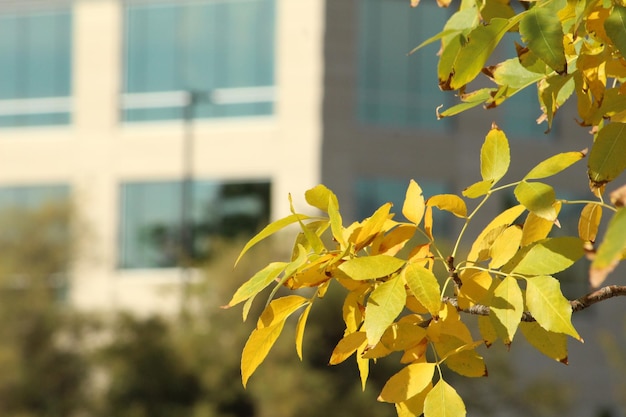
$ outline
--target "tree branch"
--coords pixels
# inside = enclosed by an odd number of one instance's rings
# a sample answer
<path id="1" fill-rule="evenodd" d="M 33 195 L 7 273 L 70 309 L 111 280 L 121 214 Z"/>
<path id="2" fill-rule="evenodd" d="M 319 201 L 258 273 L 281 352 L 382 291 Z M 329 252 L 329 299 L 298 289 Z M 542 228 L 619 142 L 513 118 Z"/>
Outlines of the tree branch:
<path id="1" fill-rule="evenodd" d="M 607 299 L 618 296 L 626 296 L 626 286 L 610 285 L 599 289 L 571 301 L 570 302 L 573 312 L 578 312 L 594 304 Z M 443 301 L 448 302 L 452 305 L 459 311 L 470 314 L 477 315 L 488 316 L 490 311 L 489 306 L 478 304 L 466 309 L 459 308 L 457 299 L 453 297 L 444 297 Z M 524 312 L 521 321 L 530 322 L 535 321 L 534 317 L 528 312 Z"/>

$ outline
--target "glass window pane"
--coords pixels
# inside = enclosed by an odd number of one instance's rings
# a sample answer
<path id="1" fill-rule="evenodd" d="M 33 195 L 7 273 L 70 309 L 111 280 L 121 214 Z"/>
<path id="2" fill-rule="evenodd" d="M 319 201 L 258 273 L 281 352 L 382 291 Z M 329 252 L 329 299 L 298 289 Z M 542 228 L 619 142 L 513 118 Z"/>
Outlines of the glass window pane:
<path id="1" fill-rule="evenodd" d="M 67 10 L 41 13 L 31 12 L 0 15 L 0 100 L 23 100 L 23 104 L 27 106 L 30 99 L 68 97 L 71 93 L 71 15 Z M 67 124 L 70 120 L 70 113 L 64 108 L 53 105 L 48 109 L 42 109 L 37 113 L 21 112 L 17 110 L 13 113 L 0 115 L 0 127 L 29 126 L 55 124 Z"/>
<path id="2" fill-rule="evenodd" d="M 406 1 L 394 0 L 365 0 L 360 3 L 358 113 L 360 121 L 389 126 L 420 127 L 437 130 L 447 129 L 447 120 L 436 121 L 436 106 L 450 102 L 448 96 L 440 91 L 437 86 L 436 61 L 437 45 L 431 45 L 410 56 L 406 54 L 424 40 L 440 31 L 447 16 L 447 12 L 430 3 L 422 3 L 418 10 L 411 9 Z"/>
<path id="3" fill-rule="evenodd" d="M 121 211 L 120 250 L 119 259 L 121 268 L 150 268 L 173 267 L 178 265 L 182 250 L 183 221 L 184 191 L 183 184 L 179 181 L 168 181 L 164 182 L 144 182 L 126 183 L 121 186 Z M 266 223 L 269 217 L 269 183 L 225 183 L 214 181 L 194 181 L 190 189 L 188 197 L 191 201 L 189 222 L 191 226 L 188 234 L 189 242 L 187 248 L 194 259 L 200 259 L 209 255 L 212 249 L 211 244 L 216 237 L 231 238 L 241 235 L 250 236 Z"/>
<path id="4" fill-rule="evenodd" d="M 274 0 L 249 0 L 232 2 L 201 1 L 129 6 L 127 12 L 126 47 L 126 93 L 160 92 L 179 90 L 191 90 L 210 93 L 214 89 L 273 86 L 274 79 Z M 227 104 L 212 103 L 199 101 L 194 110 L 194 117 L 227 117 L 265 115 L 273 113 L 272 101 Z M 175 119 L 183 117 L 183 113 L 180 108 L 171 107 L 160 109 L 125 109 L 124 118 L 129 121 Z"/>

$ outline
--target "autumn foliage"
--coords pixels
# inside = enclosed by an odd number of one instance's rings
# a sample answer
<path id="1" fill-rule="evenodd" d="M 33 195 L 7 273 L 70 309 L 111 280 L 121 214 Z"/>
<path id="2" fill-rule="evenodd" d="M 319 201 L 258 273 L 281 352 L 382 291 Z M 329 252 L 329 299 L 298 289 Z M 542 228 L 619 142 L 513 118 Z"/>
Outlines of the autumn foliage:
<path id="1" fill-rule="evenodd" d="M 442 365 L 465 377 L 485 377 L 488 371 L 477 347 L 498 342 L 510 345 L 516 337 L 524 337 L 539 351 L 557 361 L 567 363 L 567 338 L 583 341 L 571 321 L 572 314 L 608 297 L 626 294 L 626 287 L 612 286 L 599 288 L 626 250 L 626 191 L 622 188 L 605 197 L 605 187 L 626 169 L 626 61 L 621 53 L 626 50 L 626 8 L 621 2 L 558 0 L 520 2 L 519 8 L 504 0 L 462 1 L 443 29 L 421 46 L 436 41 L 441 43 L 438 71 L 440 88 L 457 91 L 462 102 L 439 112 L 439 117 L 448 117 L 475 106 L 496 107 L 524 88 L 536 86 L 539 106 L 549 130 L 555 113 L 567 99 L 576 98 L 580 124 L 592 128 L 589 150 L 563 152 L 540 162 L 518 181 L 501 184 L 512 160 L 506 134 L 494 124 L 486 136 L 480 152 L 480 178 L 459 194 L 424 196 L 418 182 L 409 181 L 400 219 L 388 202 L 362 221 L 344 225 L 337 197 L 322 184 L 306 192 L 306 202 L 323 215 L 311 217 L 291 207 L 292 214 L 267 226 L 245 246 L 239 258 L 257 243 L 291 224 L 299 227 L 290 260 L 268 264 L 238 289 L 226 307 L 243 303 L 243 318 L 247 317 L 254 299 L 265 289 L 272 286 L 266 306 L 244 348 L 241 363 L 243 385 L 262 363 L 290 317 L 297 314 L 295 346 L 300 358 L 307 319 L 314 304 L 323 298 L 330 284 L 345 288 L 342 314 L 346 330 L 328 359 L 334 365 L 355 356 L 363 386 L 367 381 L 370 363 L 398 352 L 403 368 L 388 379 L 377 399 L 394 404 L 399 416 L 465 416 L 464 401 L 444 378 Z M 558 198 L 548 179 L 586 158 L 592 200 L 572 201 Z M 555 274 L 566 270 L 584 256 L 590 259 L 589 281 L 593 291 L 573 301 L 564 297 Z M 472 237 L 467 229 L 488 200 L 498 193 L 513 193 L 517 203 L 498 214 Z M 432 216 L 435 209 L 460 219 L 462 226 L 451 247 L 443 244 Z M 559 225 L 559 213 L 565 203 L 580 208 L 577 234 L 554 237 L 551 230 Z M 518 33 L 517 55 L 492 66 L 485 66 L 498 44 L 510 33 Z M 470 91 L 471 84 L 478 75 L 485 74 L 496 86 Z M 471 332 L 466 318 L 477 315 L 477 331 Z M 295 292 L 290 295 L 275 297 L 283 286 Z M 451 1 L 438 1 L 446 8 Z"/>

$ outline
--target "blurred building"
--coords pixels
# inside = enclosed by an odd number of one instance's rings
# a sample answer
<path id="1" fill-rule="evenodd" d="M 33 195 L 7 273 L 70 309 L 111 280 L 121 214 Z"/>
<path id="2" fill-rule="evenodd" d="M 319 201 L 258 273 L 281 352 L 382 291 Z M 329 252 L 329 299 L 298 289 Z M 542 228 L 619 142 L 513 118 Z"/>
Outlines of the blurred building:
<path id="1" fill-rule="evenodd" d="M 449 119 L 437 120 L 435 108 L 453 104 L 454 96 L 440 92 L 436 84 L 436 43 L 408 57 L 408 51 L 440 30 L 449 13 L 424 0 L 416 11 L 405 0 L 0 0 L 0 208 L 31 209 L 69 197 L 78 209 L 77 225 L 82 229 L 80 251 L 70 274 L 69 299 L 77 306 L 90 309 L 129 308 L 136 311 L 177 310 L 180 282 L 188 278 L 180 266 L 211 250 L 212 237 L 251 233 L 269 220 L 289 214 L 288 193 L 292 194 L 297 208 L 303 207 L 303 191 L 322 181 L 338 194 L 345 220 L 364 217 L 389 200 L 400 208 L 409 179 L 416 178 L 426 193 L 457 192 L 479 179 L 479 147 L 493 120 L 508 134 L 512 149 L 511 179 L 517 179 L 542 159 L 565 150 L 579 150 L 589 146 L 590 136 L 573 122 L 576 113 L 565 108 L 549 134 L 533 122 L 539 113 L 533 92 L 520 93 L 499 109 L 470 111 Z M 584 163 L 551 180 L 564 198 L 588 197 Z M 580 208 L 563 208 L 563 228 L 574 227 Z M 564 291 L 579 295 L 585 290 L 584 279 L 565 281 Z M 512 195 L 505 195 L 485 210 L 491 215 L 512 202 Z M 592 313 L 579 326 L 592 332 L 600 317 Z M 601 368 L 591 368 L 587 380 L 598 381 Z M 587 389 L 581 400 L 597 398 Z M 540 363 L 533 357 L 524 363 Z"/>

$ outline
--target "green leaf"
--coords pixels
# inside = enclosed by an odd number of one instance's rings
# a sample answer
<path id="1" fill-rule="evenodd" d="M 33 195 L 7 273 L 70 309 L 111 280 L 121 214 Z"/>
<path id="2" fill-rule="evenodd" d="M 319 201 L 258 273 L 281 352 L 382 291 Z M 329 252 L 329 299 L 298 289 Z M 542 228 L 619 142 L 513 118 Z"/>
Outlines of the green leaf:
<path id="1" fill-rule="evenodd" d="M 281 321 L 272 326 L 256 329 L 252 332 L 245 345 L 242 353 L 241 362 L 242 383 L 245 388 L 250 377 L 267 356 L 271 348 L 279 337 L 284 325 L 285 321 Z"/>
<path id="2" fill-rule="evenodd" d="M 621 257 L 623 252 L 626 248 L 626 209 L 620 208 L 617 212 L 610 220 L 603 240 L 599 247 L 591 266 L 590 279 L 593 287 L 597 287 L 604 281 L 606 277 L 614 268 Z"/>
<path id="3" fill-rule="evenodd" d="M 254 296 L 265 288 L 278 277 L 278 276 L 285 268 L 288 264 L 284 262 L 273 262 L 258 272 L 238 289 L 233 296 L 227 307 L 231 307 Z"/>
<path id="4" fill-rule="evenodd" d="M 487 135 L 481 148 L 480 167 L 483 180 L 497 182 L 505 175 L 508 170 L 510 163 L 510 150 L 508 141 L 503 131 L 494 126 Z"/>
<path id="5" fill-rule="evenodd" d="M 420 265 L 412 263 L 408 263 L 404 269 L 402 274 L 406 282 L 413 294 L 424 307 L 434 316 L 438 314 L 441 308 L 441 290 L 438 281 L 431 271 Z"/>
<path id="6" fill-rule="evenodd" d="M 451 74 L 450 85 L 451 89 L 458 89 L 469 83 L 478 75 L 496 47 L 506 32 L 515 25 L 515 18 L 510 20 L 499 18 L 494 18 L 486 25 L 479 26 L 472 30 L 467 36 L 467 42 L 461 47 L 456 56 Z"/>
<path id="7" fill-rule="evenodd" d="M 521 320 L 524 308 L 524 303 L 522 293 L 518 283 L 514 278 L 507 276 L 499 283 L 494 292 L 490 305 L 490 317 L 497 332 L 507 346 L 511 343 Z"/>
<path id="8" fill-rule="evenodd" d="M 287 226 L 300 221 L 312 218 L 303 214 L 293 214 L 286 217 L 273 222 L 260 231 L 260 232 L 247 242 L 236 260 L 235 265 L 237 265 L 240 260 L 245 253 L 252 247 L 261 241 L 266 238 Z"/>
<path id="9" fill-rule="evenodd" d="M 624 58 L 626 55 L 626 8 L 615 3 L 611 12 L 604 22 L 604 27 L 607 35 Z"/>
<path id="10" fill-rule="evenodd" d="M 529 343 L 542 353 L 551 358 L 562 363 L 567 364 L 568 359 L 567 344 L 567 336 L 562 333 L 557 333 L 548 331 L 543 328 L 536 322 L 520 322 L 520 330 Z"/>
<path id="11" fill-rule="evenodd" d="M 529 11 L 520 21 L 519 29 L 522 39 L 533 53 L 559 74 L 565 74 L 567 71 L 567 65 L 563 43 L 563 31 L 559 17 L 550 9 L 541 7 L 533 7 Z"/>
<path id="12" fill-rule="evenodd" d="M 416 363 L 406 366 L 388 380 L 384 386 L 377 400 L 392 403 L 397 403 L 405 401 L 423 391 L 432 381 L 434 375 L 435 367 L 435 363 Z"/>
<path id="13" fill-rule="evenodd" d="M 626 124 L 613 122 L 606 125 L 598 132 L 589 155 L 588 168 L 589 179 L 599 187 L 611 181 L 621 174 L 626 168 Z"/>
<path id="14" fill-rule="evenodd" d="M 559 333 L 564 333 L 582 341 L 582 339 L 573 326 L 571 322 L 572 307 L 569 302 L 562 294 L 559 281 L 550 276 L 538 276 L 527 278 L 526 293 L 526 303 L 529 311 L 539 324 L 546 330 Z"/>
<path id="15" fill-rule="evenodd" d="M 402 209 L 402 213 L 406 219 L 417 225 L 420 223 L 424 215 L 425 207 L 424 198 L 422 194 L 422 190 L 414 180 L 410 180 L 409 186 L 408 186 L 404 203 Z"/>
<path id="16" fill-rule="evenodd" d="M 424 417 L 466 417 L 466 409 L 462 399 L 453 387 L 449 385 L 449 384 L 441 378 L 426 397 L 424 405 Z"/>
<path id="17" fill-rule="evenodd" d="M 398 276 L 376 287 L 368 299 L 366 307 L 364 326 L 367 336 L 368 343 L 371 347 L 377 344 L 385 331 L 389 327 L 404 308 L 406 300 L 406 292 L 404 286 L 404 281 Z"/>
<path id="18" fill-rule="evenodd" d="M 530 71 L 521 64 L 519 58 L 515 57 L 504 61 L 494 66 L 486 68 L 483 72 L 491 78 L 492 78 L 495 83 L 501 86 L 508 86 L 515 89 L 522 89 L 536 83 L 545 77 L 545 74 Z"/>
<path id="19" fill-rule="evenodd" d="M 523 248 L 514 257 L 509 263 L 501 269 L 505 272 L 512 272 L 517 274 L 530 275 L 550 275 L 565 270 L 584 255 L 583 241 L 575 237 L 558 237 L 541 240 Z"/>
<path id="20" fill-rule="evenodd" d="M 586 155 L 586 151 L 581 152 L 572 152 L 562 153 L 551 157 L 543 161 L 533 168 L 524 178 L 524 180 L 537 179 L 549 177 L 559 173 L 580 160 Z"/>
<path id="21" fill-rule="evenodd" d="M 382 278 L 390 275 L 397 271 L 404 266 L 405 261 L 395 257 L 387 255 L 375 255 L 371 256 L 361 257 L 350 259 L 337 267 L 349 277 L 355 280 L 365 280 Z"/>
<path id="22" fill-rule="evenodd" d="M 553 205 L 556 200 L 556 195 L 554 189 L 549 185 L 539 182 L 530 182 L 522 181 L 515 188 L 514 193 L 518 201 L 531 212 L 544 219 L 552 221 L 556 220 L 557 215 L 556 210 Z"/>
<path id="23" fill-rule="evenodd" d="M 308 204 L 321 210 L 328 213 L 328 207 L 329 199 L 332 199 L 336 207 L 338 207 L 338 202 L 337 198 L 333 192 L 324 185 L 320 184 L 311 189 L 307 190 L 305 193 L 305 199 Z"/>
<path id="24" fill-rule="evenodd" d="M 484 103 L 490 99 L 492 95 L 498 89 L 492 88 L 484 88 L 468 93 L 461 94 L 460 97 L 462 102 L 448 108 L 442 112 L 437 111 L 437 115 L 438 119 L 455 115 L 480 105 Z"/>

